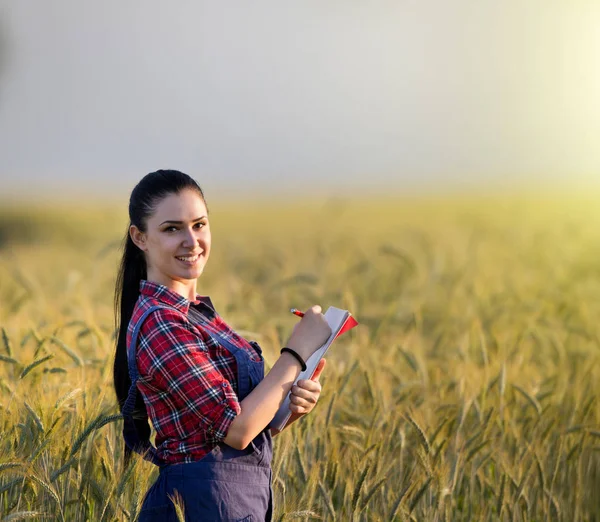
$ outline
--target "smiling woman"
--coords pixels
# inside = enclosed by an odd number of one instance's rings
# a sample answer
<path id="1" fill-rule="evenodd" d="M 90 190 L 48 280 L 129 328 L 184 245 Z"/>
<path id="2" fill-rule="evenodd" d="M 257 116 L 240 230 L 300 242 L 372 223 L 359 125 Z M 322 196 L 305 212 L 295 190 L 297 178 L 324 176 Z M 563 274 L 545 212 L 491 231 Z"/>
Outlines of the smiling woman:
<path id="1" fill-rule="evenodd" d="M 133 450 L 160 467 L 159 476 L 144 498 L 139 521 L 169 522 L 178 520 L 172 499 L 176 494 L 182 501 L 187 522 L 204 520 L 253 521 L 271 520 L 273 513 L 271 479 L 272 433 L 268 425 L 291 390 L 291 422 L 313 410 L 321 391 L 318 376 L 324 367 L 321 363 L 312 379 L 292 387 L 304 361 L 328 338 L 331 333 L 318 305 L 308 309 L 290 337 L 286 349 L 265 377 L 261 346 L 238 335 L 218 314 L 209 298 L 196 293 L 197 281 L 209 257 L 211 245 L 208 211 L 202 190 L 192 178 L 180 172 L 168 170 L 150 173 L 140 181 L 131 194 L 129 209 L 130 220 L 115 295 L 118 334 L 114 367 L 114 385 L 124 421 L 125 462 L 128 466 Z M 156 431 L 156 446 L 150 444 L 149 416 Z"/>

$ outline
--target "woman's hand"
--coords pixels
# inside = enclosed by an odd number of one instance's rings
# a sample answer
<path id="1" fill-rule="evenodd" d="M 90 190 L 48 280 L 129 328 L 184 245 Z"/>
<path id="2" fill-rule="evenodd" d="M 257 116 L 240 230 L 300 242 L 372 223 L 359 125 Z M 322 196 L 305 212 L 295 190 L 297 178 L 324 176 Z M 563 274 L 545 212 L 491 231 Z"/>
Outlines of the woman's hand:
<path id="1" fill-rule="evenodd" d="M 319 349 L 331 335 L 331 329 L 325 319 L 320 306 L 316 305 L 310 308 L 304 313 L 304 317 L 294 325 L 292 334 L 286 344 L 286 346 L 296 351 L 302 357 L 304 361 L 307 361 L 313 353 Z"/>
<path id="2" fill-rule="evenodd" d="M 292 387 L 290 399 L 290 411 L 297 417 L 311 412 L 314 408 L 320 396 L 321 390 L 321 385 L 319 381 L 319 377 L 325 367 L 326 359 L 321 359 L 318 364 L 313 376 L 310 380 L 299 380 L 297 384 Z"/>

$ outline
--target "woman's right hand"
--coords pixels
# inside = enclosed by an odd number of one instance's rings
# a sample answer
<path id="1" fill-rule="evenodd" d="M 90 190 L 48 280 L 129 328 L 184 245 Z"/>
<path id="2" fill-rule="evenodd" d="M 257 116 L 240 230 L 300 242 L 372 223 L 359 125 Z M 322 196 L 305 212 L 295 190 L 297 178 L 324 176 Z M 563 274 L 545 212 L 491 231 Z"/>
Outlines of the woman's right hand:
<path id="1" fill-rule="evenodd" d="M 331 330 L 321 311 L 321 306 L 315 305 L 310 308 L 304 313 L 304 317 L 296 324 L 286 346 L 296 351 L 305 361 L 318 349 L 322 346 L 331 335 Z"/>

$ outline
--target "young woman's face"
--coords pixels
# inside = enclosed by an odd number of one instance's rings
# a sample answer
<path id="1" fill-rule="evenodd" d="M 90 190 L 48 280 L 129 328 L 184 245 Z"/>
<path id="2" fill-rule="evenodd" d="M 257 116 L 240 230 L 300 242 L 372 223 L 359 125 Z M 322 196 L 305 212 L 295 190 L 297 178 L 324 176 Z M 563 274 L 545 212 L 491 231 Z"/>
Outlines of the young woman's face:
<path id="1" fill-rule="evenodd" d="M 148 279 L 170 287 L 175 283 L 185 283 L 200 276 L 208 259 L 211 245 L 211 236 L 206 206 L 199 194 L 195 190 L 187 189 L 179 193 L 170 195 L 161 200 L 157 206 L 153 215 L 147 220 L 145 233 L 141 233 L 133 225 L 131 231 L 132 239 L 145 252 L 148 268 Z"/>

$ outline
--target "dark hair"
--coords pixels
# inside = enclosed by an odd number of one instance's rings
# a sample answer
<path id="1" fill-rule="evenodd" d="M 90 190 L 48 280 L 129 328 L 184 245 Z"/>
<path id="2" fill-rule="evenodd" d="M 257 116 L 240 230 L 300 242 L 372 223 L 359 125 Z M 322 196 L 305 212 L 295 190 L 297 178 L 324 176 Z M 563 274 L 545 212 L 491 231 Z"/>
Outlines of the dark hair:
<path id="1" fill-rule="evenodd" d="M 126 339 L 128 326 L 140 293 L 140 281 L 147 278 L 147 268 L 144 254 L 133 242 L 129 233 L 130 226 L 135 225 L 140 231 L 145 232 L 148 218 L 152 215 L 160 201 L 168 195 L 179 193 L 186 189 L 193 189 L 205 201 L 203 191 L 194 179 L 184 173 L 174 170 L 159 170 L 145 175 L 132 191 L 129 202 L 129 222 L 123 243 L 123 253 L 117 277 L 114 300 L 116 331 L 116 347 L 113 372 L 114 385 L 120 411 L 126 401 L 131 383 L 128 368 Z M 144 441 L 148 441 L 151 433 L 146 408 L 139 391 L 137 391 L 133 417 L 138 435 Z M 126 468 L 130 461 L 132 450 L 125 444 L 124 464 Z"/>

